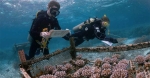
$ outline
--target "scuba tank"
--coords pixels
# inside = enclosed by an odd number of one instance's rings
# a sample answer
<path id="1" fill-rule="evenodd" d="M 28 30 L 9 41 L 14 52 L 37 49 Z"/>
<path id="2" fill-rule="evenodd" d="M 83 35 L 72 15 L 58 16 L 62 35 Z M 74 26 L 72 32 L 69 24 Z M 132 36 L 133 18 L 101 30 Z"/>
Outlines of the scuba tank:
<path id="1" fill-rule="evenodd" d="M 96 21 L 98 19 L 96 18 L 91 18 L 87 20 L 86 21 L 79 24 L 77 26 L 73 27 L 73 31 L 76 32 L 80 31 L 80 29 L 81 29 L 85 26 L 87 25 L 85 24 L 90 24 Z"/>

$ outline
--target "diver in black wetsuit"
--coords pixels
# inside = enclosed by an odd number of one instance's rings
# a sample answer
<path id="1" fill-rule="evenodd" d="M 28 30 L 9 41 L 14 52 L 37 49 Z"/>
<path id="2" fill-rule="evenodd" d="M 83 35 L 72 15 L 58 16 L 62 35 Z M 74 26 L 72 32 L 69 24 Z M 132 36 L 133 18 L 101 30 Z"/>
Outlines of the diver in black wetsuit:
<path id="1" fill-rule="evenodd" d="M 60 27 L 57 19 L 56 16 L 59 15 L 60 4 L 58 2 L 54 1 L 50 1 L 48 5 L 48 7 L 47 11 L 41 11 L 37 13 L 37 17 L 33 20 L 31 28 L 29 32 L 31 40 L 30 39 L 31 43 L 31 44 L 29 52 L 29 56 L 26 55 L 27 60 L 28 60 L 34 57 L 37 50 L 38 49 L 40 49 L 43 53 L 43 55 L 45 55 L 49 54 L 48 45 L 50 38 L 48 38 L 50 34 L 49 31 L 50 30 L 54 29 L 55 30 L 61 30 L 61 27 Z M 63 38 L 67 40 L 69 38 L 64 37 Z"/>
<path id="2" fill-rule="evenodd" d="M 108 16 L 107 18 L 105 14 L 101 19 L 95 18 L 91 18 L 88 20 L 82 23 L 77 26 L 76 26 L 72 29 L 74 30 L 74 34 L 71 35 L 71 37 L 74 37 L 75 45 L 76 46 L 80 45 L 82 43 L 86 40 L 89 41 L 87 40 L 94 39 L 95 37 L 98 38 L 100 40 L 108 41 L 112 43 L 117 43 L 119 42 L 115 39 L 110 37 L 106 37 L 105 32 L 107 28 L 108 24 L 109 26 L 109 21 L 110 23 Z"/>

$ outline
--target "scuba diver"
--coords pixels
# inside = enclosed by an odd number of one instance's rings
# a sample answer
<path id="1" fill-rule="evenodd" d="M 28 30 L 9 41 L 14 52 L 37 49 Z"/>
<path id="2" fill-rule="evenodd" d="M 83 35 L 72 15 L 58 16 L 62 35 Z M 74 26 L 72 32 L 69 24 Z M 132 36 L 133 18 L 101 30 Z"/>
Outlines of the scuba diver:
<path id="1" fill-rule="evenodd" d="M 106 32 L 107 27 L 108 27 L 110 22 L 108 17 L 105 15 L 100 19 L 96 18 L 91 18 L 80 24 L 74 27 L 73 29 L 74 33 L 69 37 L 74 37 L 75 45 L 76 46 L 80 45 L 82 43 L 86 40 L 89 41 L 87 40 L 94 39 L 96 37 L 98 39 L 103 41 L 104 42 L 109 44 L 110 43 L 118 43 L 117 39 L 112 38 L 110 37 L 106 37 L 105 30 Z M 109 29 L 108 32 L 109 34 Z"/>
<path id="2" fill-rule="evenodd" d="M 52 30 L 61 30 L 61 26 L 60 28 L 57 18 L 55 17 L 58 16 L 60 12 L 59 13 L 60 6 L 61 5 L 57 2 L 53 0 L 49 2 L 48 5 L 47 11 L 43 11 L 43 10 L 38 12 L 36 18 L 33 19 L 32 25 L 29 32 L 29 36 L 28 40 L 32 43 L 31 44 L 29 51 L 29 55 L 30 56 L 26 55 L 26 59 L 29 60 L 35 56 L 36 51 L 40 50 L 42 53 L 43 51 L 43 55 L 45 55 L 49 54 L 48 46 L 49 40 L 52 38 L 49 38 L 50 34 L 49 31 Z M 68 38 L 67 39 L 65 35 L 63 38 L 67 40 Z"/>

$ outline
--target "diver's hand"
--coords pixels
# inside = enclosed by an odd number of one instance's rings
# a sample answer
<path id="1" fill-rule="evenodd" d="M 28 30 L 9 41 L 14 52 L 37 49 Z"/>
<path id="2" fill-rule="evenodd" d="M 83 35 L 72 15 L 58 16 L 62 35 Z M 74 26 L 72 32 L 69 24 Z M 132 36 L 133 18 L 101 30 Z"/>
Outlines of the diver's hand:
<path id="1" fill-rule="evenodd" d="M 65 29 L 70 31 L 68 32 L 70 33 L 67 33 L 71 35 L 71 31 L 69 29 Z"/>
<path id="2" fill-rule="evenodd" d="M 112 43 L 118 43 L 117 39 L 115 39 L 110 37 L 108 38 L 104 38 L 105 41 L 108 41 Z"/>
<path id="3" fill-rule="evenodd" d="M 42 37 L 48 39 L 50 35 L 50 33 L 48 32 L 41 32 L 40 35 Z"/>
<path id="4" fill-rule="evenodd" d="M 113 39 L 112 37 L 111 42 L 114 43 L 118 43 L 117 39 Z"/>

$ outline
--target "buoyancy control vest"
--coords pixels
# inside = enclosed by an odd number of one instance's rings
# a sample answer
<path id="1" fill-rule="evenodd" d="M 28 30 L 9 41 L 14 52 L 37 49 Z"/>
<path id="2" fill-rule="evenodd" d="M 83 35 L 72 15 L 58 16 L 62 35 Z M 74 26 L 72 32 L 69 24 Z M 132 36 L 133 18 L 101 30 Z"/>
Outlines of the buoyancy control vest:
<path id="1" fill-rule="evenodd" d="M 76 32 L 80 31 L 83 27 L 95 22 L 101 20 L 97 18 L 91 18 L 81 23 L 74 27 L 73 26 L 73 31 Z"/>

